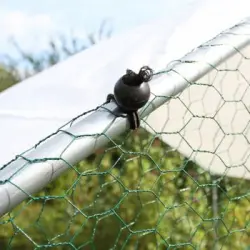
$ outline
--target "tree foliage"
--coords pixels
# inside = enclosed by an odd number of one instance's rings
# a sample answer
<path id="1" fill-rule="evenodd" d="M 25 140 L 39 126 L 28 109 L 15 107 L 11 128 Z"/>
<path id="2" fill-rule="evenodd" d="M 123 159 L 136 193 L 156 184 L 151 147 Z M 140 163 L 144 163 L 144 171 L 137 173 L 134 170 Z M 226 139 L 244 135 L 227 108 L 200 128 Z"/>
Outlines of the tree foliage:
<path id="1" fill-rule="evenodd" d="M 250 184 L 246 181 L 235 180 L 230 178 L 216 179 L 188 160 L 153 136 L 141 129 L 140 131 L 121 136 L 111 143 L 104 149 L 95 153 L 64 174 L 32 199 L 22 203 L 12 212 L 1 219 L 3 250 L 10 246 L 15 250 L 51 247 L 62 250 L 71 249 L 130 249 L 201 249 L 215 249 L 215 243 L 218 249 L 242 249 L 250 244 L 249 231 L 249 199 L 244 195 L 249 190 Z M 213 214 L 213 208 L 212 191 L 217 186 L 219 215 Z"/>
<path id="2" fill-rule="evenodd" d="M 17 73 L 18 72 L 16 72 L 12 70 L 7 68 L 6 69 L 4 65 L 2 66 L 0 66 L 0 92 L 8 88 L 17 83 L 20 79 Z"/>
<path id="3" fill-rule="evenodd" d="M 15 57 L 8 55 L 2 55 L 5 63 L 3 67 L 5 71 L 13 73 L 10 75 L 13 76 L 14 71 L 16 77 L 18 69 L 22 68 L 22 74 L 19 74 L 17 78 L 19 81 L 30 76 L 40 72 L 77 53 L 81 52 L 89 47 L 94 45 L 100 41 L 106 39 L 110 37 L 112 33 L 111 29 L 108 29 L 108 23 L 105 19 L 101 24 L 97 32 L 88 34 L 86 39 L 79 38 L 73 34 L 69 37 L 65 35 L 59 35 L 49 41 L 48 44 L 47 49 L 37 53 L 26 51 L 21 47 L 15 39 L 11 39 L 13 47 L 17 52 L 19 56 Z"/>

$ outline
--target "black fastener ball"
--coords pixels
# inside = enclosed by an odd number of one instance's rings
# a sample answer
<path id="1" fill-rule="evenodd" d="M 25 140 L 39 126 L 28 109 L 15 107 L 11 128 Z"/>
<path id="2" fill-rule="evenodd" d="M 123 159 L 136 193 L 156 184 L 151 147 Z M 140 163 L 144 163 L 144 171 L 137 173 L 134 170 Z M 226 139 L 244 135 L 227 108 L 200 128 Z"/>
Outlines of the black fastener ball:
<path id="1" fill-rule="evenodd" d="M 108 100 L 114 99 L 118 106 L 123 112 L 127 113 L 129 120 L 131 129 L 135 129 L 139 127 L 139 118 L 137 112 L 137 110 L 143 107 L 148 101 L 150 97 L 150 88 L 148 83 L 151 79 L 153 75 L 153 70 L 147 66 L 143 66 L 140 70 L 138 74 L 137 74 L 131 70 L 127 70 L 126 74 L 119 79 L 115 85 L 114 90 L 114 95 L 109 95 Z"/>
<path id="2" fill-rule="evenodd" d="M 140 71 L 139 74 L 137 74 L 130 70 L 127 70 L 127 74 L 120 78 L 117 82 L 114 89 L 114 97 L 116 101 L 118 106 L 125 112 L 130 111 L 135 111 L 141 108 L 148 102 L 150 95 L 150 88 L 148 82 L 151 79 L 152 75 L 151 69 L 147 67 L 143 67 Z"/>

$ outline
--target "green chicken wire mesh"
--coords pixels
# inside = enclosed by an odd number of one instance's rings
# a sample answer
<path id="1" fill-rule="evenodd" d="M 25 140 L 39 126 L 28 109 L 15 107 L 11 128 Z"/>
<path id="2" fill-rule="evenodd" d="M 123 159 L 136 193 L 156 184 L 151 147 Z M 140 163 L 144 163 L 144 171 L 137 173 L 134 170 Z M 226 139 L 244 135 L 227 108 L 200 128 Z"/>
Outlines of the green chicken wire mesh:
<path id="1" fill-rule="evenodd" d="M 1 216 L 0 221 L 0 248 L 17 250 L 26 249 L 56 249 L 60 250 L 75 249 L 101 249 L 150 249 L 248 249 L 250 244 L 250 219 L 249 146 L 249 80 L 250 36 L 248 23 L 244 22 L 225 32 L 180 60 L 172 63 L 167 69 L 156 73 L 152 88 L 152 97 L 149 104 L 141 113 L 143 127 L 134 132 L 126 130 L 126 120 L 121 118 L 117 119 L 107 110 L 112 104 L 95 109 L 92 116 L 79 116 L 0 169 Z M 97 129 L 96 133 L 79 132 L 78 127 L 89 119 L 95 119 L 98 124 L 104 117 L 108 121 Z M 154 116 L 160 109 L 165 110 L 160 122 Z M 171 82 L 174 88 L 166 89 L 163 85 L 165 81 Z M 40 169 L 52 169 L 44 174 Z M 151 114 L 159 105 L 161 107 Z"/>

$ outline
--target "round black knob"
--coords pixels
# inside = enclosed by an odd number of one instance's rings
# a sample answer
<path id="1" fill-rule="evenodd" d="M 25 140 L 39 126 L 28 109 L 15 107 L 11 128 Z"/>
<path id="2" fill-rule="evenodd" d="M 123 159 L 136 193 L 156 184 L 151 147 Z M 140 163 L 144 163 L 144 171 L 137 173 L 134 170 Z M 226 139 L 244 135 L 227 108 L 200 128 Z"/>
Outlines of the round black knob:
<path id="1" fill-rule="evenodd" d="M 127 73 L 118 80 L 114 88 L 114 97 L 117 104 L 124 112 L 130 112 L 135 111 L 143 107 L 148 101 L 150 97 L 150 88 L 148 83 L 151 79 L 153 74 L 153 70 L 146 66 L 143 66 L 138 74 L 130 70 L 127 70 Z"/>

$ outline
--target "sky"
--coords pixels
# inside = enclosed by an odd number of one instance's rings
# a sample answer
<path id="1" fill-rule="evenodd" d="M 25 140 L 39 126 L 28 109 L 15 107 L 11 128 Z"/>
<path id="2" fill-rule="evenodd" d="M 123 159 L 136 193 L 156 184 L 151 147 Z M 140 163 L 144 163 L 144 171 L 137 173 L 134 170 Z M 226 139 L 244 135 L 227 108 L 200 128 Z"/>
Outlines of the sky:
<path id="1" fill-rule="evenodd" d="M 23 49 L 27 51 L 38 52 L 46 48 L 49 39 L 60 34 L 68 35 L 73 33 L 75 37 L 84 38 L 91 32 L 97 32 L 103 20 L 107 20 L 106 30 L 111 29 L 114 35 L 144 23 L 162 17 L 172 10 L 169 9 L 170 5 L 168 0 L 86 0 L 32 0 L 24 0 L 20 1 L 14 0 L 0 0 L 0 28 L 1 32 L 0 49 L 0 55 L 5 54 L 15 55 L 15 50 L 10 41 L 13 37 Z M 177 3 L 182 0 L 171 1 L 173 4 L 173 8 L 177 7 Z"/>

